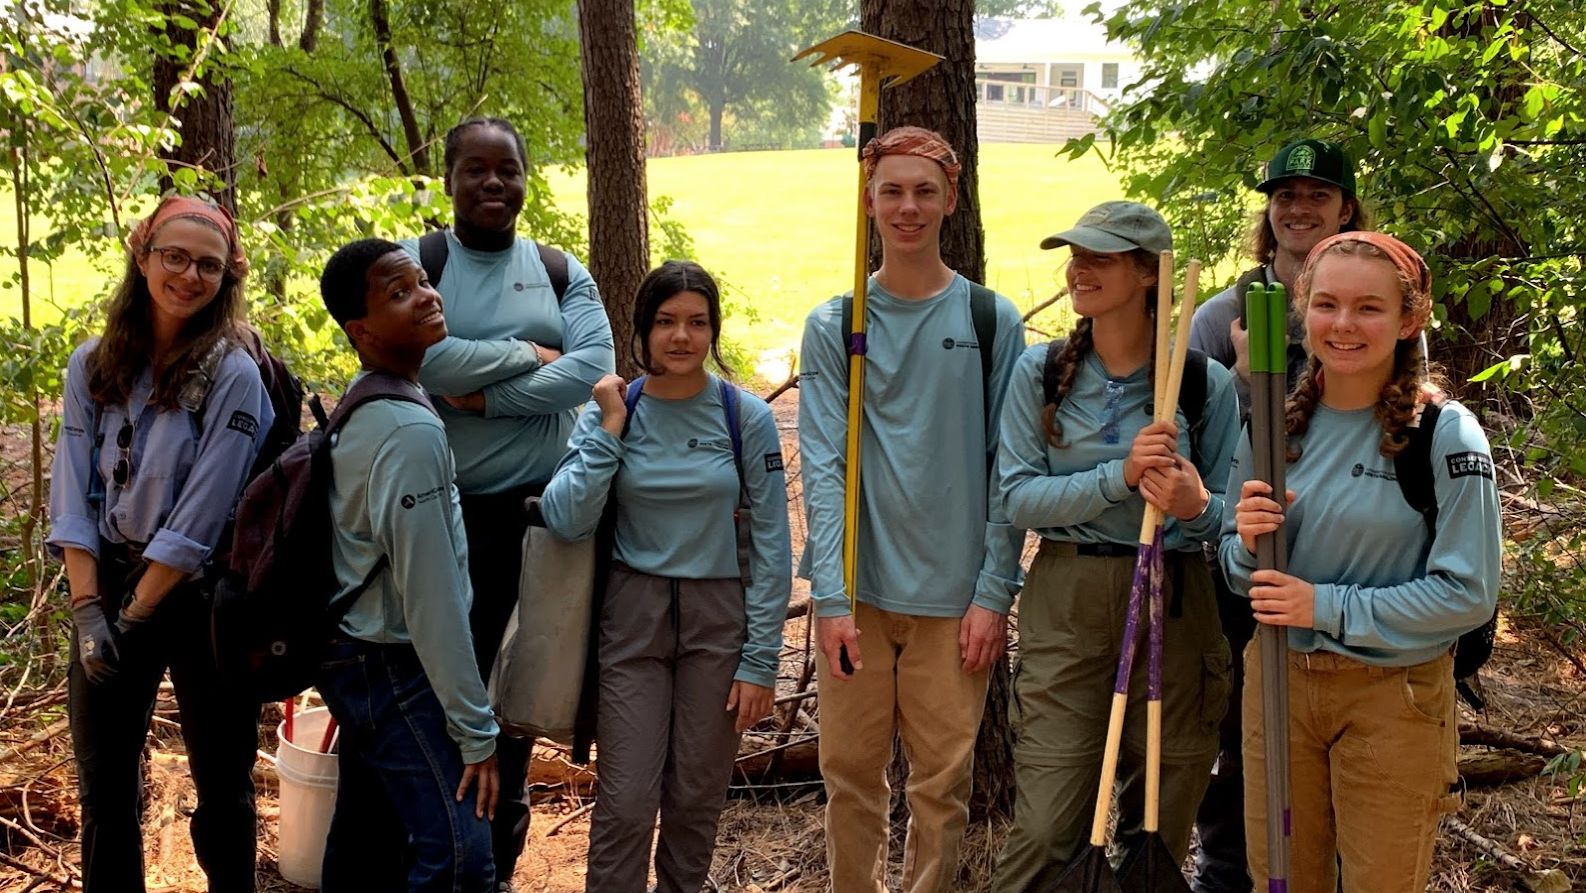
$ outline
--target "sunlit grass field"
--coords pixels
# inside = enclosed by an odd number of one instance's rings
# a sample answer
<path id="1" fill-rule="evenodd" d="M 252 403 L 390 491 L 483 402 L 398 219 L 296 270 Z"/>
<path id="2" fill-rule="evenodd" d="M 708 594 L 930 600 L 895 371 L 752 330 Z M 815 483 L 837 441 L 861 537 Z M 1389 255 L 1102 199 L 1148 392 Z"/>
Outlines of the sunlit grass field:
<path id="1" fill-rule="evenodd" d="M 784 354 L 797 346 L 804 317 L 813 305 L 851 286 L 857 163 L 852 149 L 732 153 L 651 160 L 647 173 L 650 196 L 672 198 L 671 218 L 680 221 L 692 239 L 698 260 L 727 284 L 732 302 L 754 310 L 753 321 L 741 314 L 728 320 L 726 336 L 754 354 Z M 1084 210 L 1101 201 L 1121 197 L 1116 179 L 1093 154 L 1075 162 L 1056 158 L 1057 146 L 994 144 L 981 146 L 979 195 L 991 286 L 1026 308 L 1055 291 L 1063 252 L 1042 252 L 1037 246 L 1042 237 L 1071 225 Z M 74 252 L 52 266 L 32 264 L 35 319 L 48 322 L 58 314 L 53 304 L 69 306 L 100 298 L 120 269 L 113 253 L 95 262 Z M 584 172 L 552 175 L 553 198 L 561 209 L 582 213 L 586 206 Z M 12 282 L 16 261 L 0 258 L 0 314 L 20 314 L 20 292 Z M 14 243 L 15 221 L 8 215 L 0 215 L 0 242 Z M 45 231 L 46 221 L 37 221 L 34 235 Z M 312 295 L 312 282 L 300 289 Z"/>

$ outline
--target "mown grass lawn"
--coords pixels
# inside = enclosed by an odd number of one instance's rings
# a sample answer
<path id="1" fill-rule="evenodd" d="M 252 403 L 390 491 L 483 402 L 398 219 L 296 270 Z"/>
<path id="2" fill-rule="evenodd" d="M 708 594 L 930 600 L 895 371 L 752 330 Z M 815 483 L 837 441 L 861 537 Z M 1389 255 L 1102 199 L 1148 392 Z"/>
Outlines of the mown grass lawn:
<path id="1" fill-rule="evenodd" d="M 857 165 L 853 149 L 733 153 L 651 160 L 648 171 L 649 194 L 673 198 L 670 216 L 685 226 L 700 262 L 727 284 L 733 302 L 754 309 L 756 319 L 729 318 L 727 336 L 753 353 L 783 354 L 797 346 L 804 318 L 810 307 L 851 286 Z M 1036 245 L 1042 237 L 1071 225 L 1084 210 L 1101 201 L 1120 197 L 1116 179 L 1094 155 L 1073 162 L 1056 158 L 1056 146 L 995 144 L 980 147 L 980 205 L 987 246 L 989 284 L 1025 307 L 1051 294 L 1057 284 L 1062 253 L 1041 252 Z M 95 263 L 75 252 L 51 267 L 32 264 L 35 317 L 45 322 L 57 315 L 50 302 L 72 305 L 101 297 L 120 268 L 113 258 Z M 585 210 L 585 175 L 580 171 L 552 176 L 553 198 L 563 210 Z M 15 259 L 0 259 L 0 315 L 20 314 L 20 293 L 13 281 Z M 0 213 L 0 245 L 14 241 L 14 219 Z M 312 283 L 303 283 L 302 292 L 313 295 Z M 49 225 L 39 220 L 36 233 Z"/>

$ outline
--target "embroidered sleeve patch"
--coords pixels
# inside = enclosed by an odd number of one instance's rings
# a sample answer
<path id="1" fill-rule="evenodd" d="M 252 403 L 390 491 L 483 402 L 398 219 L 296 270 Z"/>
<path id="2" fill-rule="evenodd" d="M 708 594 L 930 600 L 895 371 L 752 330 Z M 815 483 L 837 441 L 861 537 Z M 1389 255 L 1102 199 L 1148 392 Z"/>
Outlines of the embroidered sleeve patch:
<path id="1" fill-rule="evenodd" d="M 784 470 L 784 463 L 783 458 L 780 453 L 764 454 L 764 461 L 766 473 L 780 472 Z"/>
<path id="2" fill-rule="evenodd" d="M 226 429 L 237 431 L 250 438 L 254 438 L 257 434 L 258 428 L 258 423 L 255 417 L 241 410 L 233 411 Z"/>
<path id="3" fill-rule="evenodd" d="M 1450 478 L 1458 478 L 1466 476 L 1480 476 L 1490 480 L 1494 480 L 1494 471 L 1491 458 L 1479 452 L 1470 451 L 1447 455 L 1446 460 Z"/>

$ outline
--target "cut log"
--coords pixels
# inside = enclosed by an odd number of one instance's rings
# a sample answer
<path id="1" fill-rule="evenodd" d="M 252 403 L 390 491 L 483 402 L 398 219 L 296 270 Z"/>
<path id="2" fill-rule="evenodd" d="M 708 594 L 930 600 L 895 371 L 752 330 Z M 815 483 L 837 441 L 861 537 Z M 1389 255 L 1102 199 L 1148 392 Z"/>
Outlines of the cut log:
<path id="1" fill-rule="evenodd" d="M 780 780 L 819 779 L 818 740 L 812 738 L 774 749 L 740 757 L 734 768 L 734 777 L 746 777 L 752 780 L 761 780 L 767 777 L 774 755 L 781 754 L 776 776 Z"/>
<path id="2" fill-rule="evenodd" d="M 1528 738 L 1498 729 L 1474 725 L 1461 725 L 1459 729 L 1460 743 L 1468 745 L 1479 745 L 1517 750 L 1549 757 L 1565 754 L 1568 750 L 1549 738 Z"/>
<path id="3" fill-rule="evenodd" d="M 1473 788 L 1494 786 L 1530 778 L 1540 773 L 1548 761 L 1542 756 L 1513 749 L 1504 748 L 1490 751 L 1465 755 L 1458 759 L 1458 770 L 1467 787 Z"/>

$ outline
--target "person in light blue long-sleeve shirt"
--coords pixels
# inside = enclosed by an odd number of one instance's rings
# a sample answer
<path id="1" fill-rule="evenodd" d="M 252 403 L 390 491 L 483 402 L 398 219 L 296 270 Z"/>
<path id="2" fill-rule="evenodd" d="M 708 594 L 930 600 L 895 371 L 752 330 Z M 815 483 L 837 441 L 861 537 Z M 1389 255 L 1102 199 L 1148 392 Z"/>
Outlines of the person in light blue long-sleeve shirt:
<path id="1" fill-rule="evenodd" d="M 587 401 L 593 384 L 615 369 L 612 336 L 606 311 L 590 273 L 569 253 L 547 249 L 566 263 L 565 290 L 559 294 L 537 244 L 515 232 L 526 194 L 526 154 L 521 136 L 509 121 L 498 118 L 468 118 L 448 131 L 444 148 L 445 188 L 452 200 L 454 227 L 440 235 L 446 248 L 444 266 L 434 274 L 446 307 L 449 334 L 426 352 L 419 382 L 434 396 L 456 461 L 474 601 L 469 620 L 479 674 L 488 679 L 518 595 L 527 497 L 539 494 L 563 457 L 578 407 Z M 492 829 L 495 860 L 506 884 L 526 840 L 529 816 L 525 785 L 531 740 L 503 735 L 498 739 L 503 797 Z M 420 239 L 401 244 L 421 264 Z"/>
<path id="2" fill-rule="evenodd" d="M 993 891 L 1021 893 L 1069 868 L 1095 814 L 1116 671 L 1126 632 L 1136 561 L 1147 504 L 1162 509 L 1167 616 L 1163 619 L 1161 681 L 1161 839 L 1177 860 L 1185 858 L 1194 816 L 1216 752 L 1216 724 L 1225 708 L 1231 665 L 1201 544 L 1218 536 L 1228 462 L 1238 435 L 1237 404 L 1230 372 L 1216 361 L 1205 360 L 1201 405 L 1187 412 L 1182 393 L 1170 421 L 1153 422 L 1157 366 L 1156 307 L 1161 255 L 1172 246 L 1172 231 L 1157 212 L 1138 202 L 1112 201 L 1088 210 L 1074 227 L 1043 240 L 1041 248 L 1070 247 L 1065 276 L 1078 322 L 1065 341 L 1031 347 L 1022 355 L 1005 399 L 997 470 L 1001 500 L 1012 523 L 1038 532 L 1041 541 L 1019 604 L 1020 653 L 1012 711 L 1019 732 L 1014 751 L 1017 795 L 1009 840 L 999 857 Z M 1118 840 L 1125 850 L 1139 846 L 1144 819 L 1146 673 L 1133 676 L 1119 762 L 1120 803 Z"/>
<path id="3" fill-rule="evenodd" d="M 1005 653 L 1008 614 L 1023 577 L 1018 558 L 1024 535 L 1003 519 L 988 482 L 1004 388 L 1024 343 L 1022 320 L 1013 302 L 965 279 L 942 261 L 941 227 L 957 207 L 959 165 L 952 147 L 934 131 L 906 125 L 884 133 L 864 147 L 864 207 L 882 243 L 882 264 L 867 281 L 864 321 L 866 338 L 856 518 L 847 517 L 850 368 L 843 295 L 820 304 L 807 316 L 800 359 L 799 432 L 807 537 L 799 573 L 810 580 L 816 618 L 817 670 L 822 698 L 821 770 L 828 797 L 826 840 L 832 888 L 837 893 L 873 893 L 884 862 L 890 800 L 886 777 L 897 735 L 910 754 L 908 864 L 901 883 L 907 893 L 942 890 L 951 885 L 967 820 L 975 735 L 984 711 L 989 667 Z M 857 526 L 855 567 L 845 567 L 845 524 Z"/>
<path id="4" fill-rule="evenodd" d="M 644 890 L 657 811 L 661 820 L 654 865 L 659 893 L 694 893 L 704 885 L 740 733 L 771 712 L 791 582 L 791 554 L 780 434 L 768 404 L 705 371 L 707 359 L 725 369 L 718 347 L 722 311 L 716 282 L 693 262 L 670 260 L 644 278 L 634 302 L 635 361 L 650 374 L 639 380 L 630 416 L 625 385 L 616 375 L 601 380 L 579 420 L 568 454 L 544 493 L 541 506 L 548 530 L 570 541 L 592 537 L 612 499 L 616 510 L 611 570 L 598 622 L 599 689 L 596 725 L 602 784 L 591 826 L 586 891 Z M 738 466 L 725 402 L 735 396 L 742 459 Z M 747 549 L 746 567 L 740 567 L 740 549 Z"/>
<path id="5" fill-rule="evenodd" d="M 495 811 L 498 787 L 497 728 L 475 660 L 467 621 L 472 596 L 467 575 L 467 548 L 454 480 L 455 468 L 442 425 L 416 381 L 425 350 L 447 334 L 442 302 L 415 261 L 394 242 L 369 238 L 343 246 L 328 262 L 320 280 L 324 302 L 358 352 L 362 368 L 353 385 L 374 374 L 411 399 L 373 399 L 357 404 L 331 438 L 331 557 L 341 599 L 354 598 L 318 668 L 314 681 L 340 728 L 338 795 L 326 844 L 322 881 L 324 893 L 374 889 L 468 893 L 493 893 L 495 886 L 489 817 Z"/>
<path id="6" fill-rule="evenodd" d="M 1299 277 L 1295 306 L 1305 319 L 1309 359 L 1280 422 L 1287 437 L 1285 510 L 1266 481 L 1251 480 L 1251 446 L 1242 442 L 1230 478 L 1241 496 L 1226 506 L 1220 556 L 1234 590 L 1247 594 L 1257 622 L 1287 629 L 1288 751 L 1292 805 L 1283 820 L 1292 830 L 1288 888 L 1299 893 L 1331 893 L 1338 888 L 1408 893 L 1425 890 L 1441 814 L 1456 807 L 1458 734 L 1452 649 L 1459 637 L 1494 616 L 1501 561 L 1501 519 L 1490 448 L 1472 413 L 1443 394 L 1427 374 L 1420 335 L 1431 315 L 1432 275 L 1419 255 L 1398 239 L 1376 232 L 1344 232 L 1314 247 Z M 1265 704 L 1261 696 L 1261 639 L 1246 651 L 1247 684 L 1243 701 L 1246 829 L 1251 872 L 1259 889 L 1269 875 Z M 1408 503 L 1398 480 L 1400 458 L 1432 402 L 1441 404 L 1430 437 L 1430 470 L 1436 510 L 1434 523 Z M 1256 538 L 1276 532 L 1284 524 L 1287 572 L 1256 567 Z"/>

